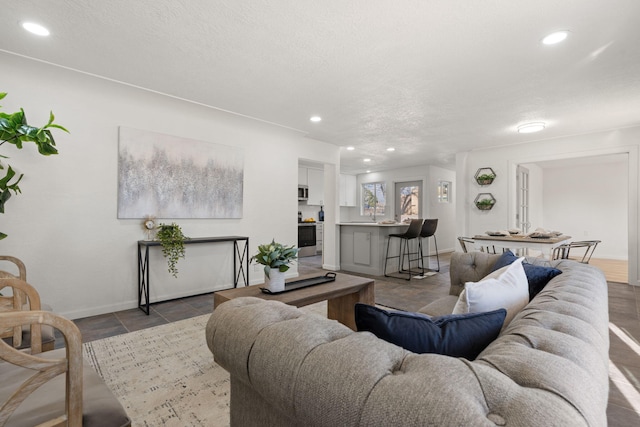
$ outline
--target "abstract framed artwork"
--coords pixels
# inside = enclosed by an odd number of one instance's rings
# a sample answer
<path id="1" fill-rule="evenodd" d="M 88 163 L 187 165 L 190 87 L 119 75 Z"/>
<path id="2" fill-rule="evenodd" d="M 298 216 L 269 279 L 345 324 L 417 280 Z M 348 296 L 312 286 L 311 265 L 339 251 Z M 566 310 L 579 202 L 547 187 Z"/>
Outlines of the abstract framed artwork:
<path id="1" fill-rule="evenodd" d="M 118 219 L 136 219 L 151 215 L 161 218 L 241 218 L 243 211 L 243 180 L 244 158 L 242 150 L 234 147 L 124 127 L 119 127 L 118 165 Z"/>

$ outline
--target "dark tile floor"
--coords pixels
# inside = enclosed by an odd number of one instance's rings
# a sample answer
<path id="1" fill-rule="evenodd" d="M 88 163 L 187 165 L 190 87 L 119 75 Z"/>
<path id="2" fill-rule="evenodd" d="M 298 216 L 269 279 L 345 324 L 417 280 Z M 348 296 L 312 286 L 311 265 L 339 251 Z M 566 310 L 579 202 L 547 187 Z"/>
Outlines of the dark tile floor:
<path id="1" fill-rule="evenodd" d="M 83 342 L 87 342 L 121 334 L 135 331 L 176 321 L 211 313 L 213 309 L 213 292 L 200 295 L 157 303 L 150 305 L 150 314 L 146 315 L 143 311 L 137 308 L 79 319 L 73 320 L 82 333 Z M 64 341 L 61 337 L 56 340 L 56 347 L 64 347 Z"/>
<path id="2" fill-rule="evenodd" d="M 610 346 L 610 381 L 609 404 L 607 409 L 608 425 L 617 427 L 640 426 L 640 289 L 624 284 L 609 282 Z M 149 317 L 138 308 L 75 320 L 82 333 L 85 342 L 134 331 L 196 316 L 211 313 L 213 306 L 213 293 L 152 304 Z M 384 304 L 393 307 L 394 298 L 403 301 L 402 307 L 406 307 L 407 299 L 416 299 L 421 304 L 426 300 L 436 299 L 448 293 L 448 280 L 449 256 L 443 254 L 440 258 L 441 266 L 441 274 L 424 279 L 407 281 L 403 279 L 375 277 L 376 283 L 385 284 L 379 288 L 389 301 Z M 321 258 L 317 256 L 300 259 L 299 268 L 301 275 L 320 271 Z M 64 345 L 63 340 L 58 339 L 55 346 Z"/>

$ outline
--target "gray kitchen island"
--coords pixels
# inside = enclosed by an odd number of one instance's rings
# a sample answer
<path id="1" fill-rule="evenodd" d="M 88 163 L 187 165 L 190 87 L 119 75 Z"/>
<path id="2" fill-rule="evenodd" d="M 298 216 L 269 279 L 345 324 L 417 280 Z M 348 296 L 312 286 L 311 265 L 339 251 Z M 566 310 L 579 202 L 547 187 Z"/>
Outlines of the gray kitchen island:
<path id="1" fill-rule="evenodd" d="M 340 224 L 340 269 L 344 271 L 383 276 L 387 241 L 389 234 L 403 233 L 408 228 L 408 224 L 385 224 L 370 222 L 344 222 Z M 389 250 L 389 255 L 398 255 L 400 239 L 393 238 Z M 389 260 L 387 267 L 387 273 L 398 272 L 398 258 Z M 413 242 L 411 252 L 416 251 L 417 242 Z"/>

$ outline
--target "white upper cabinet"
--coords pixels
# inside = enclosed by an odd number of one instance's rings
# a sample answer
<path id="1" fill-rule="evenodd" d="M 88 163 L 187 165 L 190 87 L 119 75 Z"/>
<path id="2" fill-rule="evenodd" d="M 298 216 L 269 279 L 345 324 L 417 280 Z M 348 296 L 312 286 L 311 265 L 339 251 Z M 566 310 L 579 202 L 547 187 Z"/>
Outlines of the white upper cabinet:
<path id="1" fill-rule="evenodd" d="M 340 174 L 340 191 L 339 198 L 340 206 L 349 207 L 353 207 L 357 206 L 357 181 L 356 176 L 350 175 Z"/>
<path id="2" fill-rule="evenodd" d="M 307 173 L 308 169 L 304 167 L 299 167 L 298 176 L 298 185 L 308 185 L 308 175 Z"/>
<path id="3" fill-rule="evenodd" d="M 309 168 L 307 171 L 307 176 L 308 180 L 307 184 L 309 188 L 309 195 L 307 203 L 309 205 L 324 205 L 324 171 L 316 169 Z"/>

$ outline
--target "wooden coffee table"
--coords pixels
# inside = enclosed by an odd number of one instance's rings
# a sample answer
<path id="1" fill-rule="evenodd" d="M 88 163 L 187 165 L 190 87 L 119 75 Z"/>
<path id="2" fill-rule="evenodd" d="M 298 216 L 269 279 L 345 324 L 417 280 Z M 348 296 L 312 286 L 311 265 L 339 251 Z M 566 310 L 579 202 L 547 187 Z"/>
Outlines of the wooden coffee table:
<path id="1" fill-rule="evenodd" d="M 273 300 L 300 307 L 323 301 L 328 301 L 328 310 L 327 317 L 338 321 L 356 331 L 354 307 L 357 302 L 371 305 L 375 304 L 373 279 L 338 273 L 334 282 L 315 285 L 305 288 L 273 295 L 263 293 L 260 288 L 266 286 L 262 284 L 214 292 L 214 309 L 221 304 L 232 299 L 242 297 L 256 297 L 268 300 Z M 318 274 L 310 274 L 286 281 L 286 282 L 319 276 Z"/>

